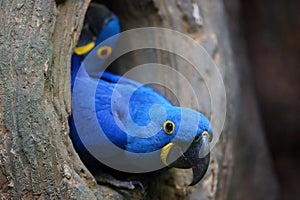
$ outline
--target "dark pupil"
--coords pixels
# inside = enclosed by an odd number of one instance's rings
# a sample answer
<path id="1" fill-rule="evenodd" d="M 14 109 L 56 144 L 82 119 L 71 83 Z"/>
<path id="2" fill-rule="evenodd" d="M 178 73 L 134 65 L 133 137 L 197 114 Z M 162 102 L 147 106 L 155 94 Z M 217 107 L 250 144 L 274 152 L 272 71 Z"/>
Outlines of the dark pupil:
<path id="1" fill-rule="evenodd" d="M 105 49 L 106 50 L 102 50 L 101 55 L 103 55 L 103 56 L 107 54 L 107 50 Z"/>
<path id="2" fill-rule="evenodd" d="M 170 132 L 173 130 L 173 126 L 172 123 L 167 123 L 166 126 L 166 130 Z"/>

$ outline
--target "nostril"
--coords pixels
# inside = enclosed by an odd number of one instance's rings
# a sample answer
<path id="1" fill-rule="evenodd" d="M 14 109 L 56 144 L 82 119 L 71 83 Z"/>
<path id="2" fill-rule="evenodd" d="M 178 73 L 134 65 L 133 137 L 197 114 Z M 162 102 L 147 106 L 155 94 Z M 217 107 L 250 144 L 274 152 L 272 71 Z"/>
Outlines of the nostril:
<path id="1" fill-rule="evenodd" d="M 201 140 L 204 135 L 206 135 L 209 141 L 210 142 L 211 142 L 211 138 L 212 138 L 211 134 L 207 133 L 209 132 L 205 130 L 206 131 L 204 131 L 199 135 L 195 137 L 194 142 L 197 143 Z"/>

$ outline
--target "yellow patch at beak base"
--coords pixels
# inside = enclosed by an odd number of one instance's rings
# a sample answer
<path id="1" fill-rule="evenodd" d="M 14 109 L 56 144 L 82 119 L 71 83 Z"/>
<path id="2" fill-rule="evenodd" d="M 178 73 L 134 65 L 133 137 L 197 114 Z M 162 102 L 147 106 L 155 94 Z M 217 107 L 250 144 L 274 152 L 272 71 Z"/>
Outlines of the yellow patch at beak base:
<path id="1" fill-rule="evenodd" d="M 80 47 L 76 47 L 74 50 L 74 52 L 78 55 L 82 55 L 88 52 L 92 49 L 94 48 L 95 44 L 95 42 L 91 42 L 85 45 Z"/>
<path id="2" fill-rule="evenodd" d="M 173 143 L 168 143 L 167 145 L 163 147 L 161 151 L 160 158 L 164 165 L 167 166 L 168 166 L 167 159 L 169 153 L 171 149 L 174 145 Z"/>

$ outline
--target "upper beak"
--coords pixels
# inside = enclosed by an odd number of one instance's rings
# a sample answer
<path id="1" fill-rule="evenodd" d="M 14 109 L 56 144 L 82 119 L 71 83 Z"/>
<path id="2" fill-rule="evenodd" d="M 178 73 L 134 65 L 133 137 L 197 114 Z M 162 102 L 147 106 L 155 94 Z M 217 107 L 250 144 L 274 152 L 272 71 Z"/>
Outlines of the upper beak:
<path id="1" fill-rule="evenodd" d="M 176 145 L 172 143 L 167 144 L 162 150 L 162 156 L 163 152 L 168 155 L 164 157 L 177 155 L 177 160 L 171 164 L 170 165 L 171 167 L 187 169 L 192 167 L 193 173 L 193 179 L 189 186 L 195 185 L 196 184 L 202 179 L 206 172 L 208 168 L 210 159 L 210 135 L 205 131 L 204 131 L 201 136 L 201 140 L 200 138 L 199 141 L 194 141 L 187 150 L 183 153 L 181 152 L 181 148 Z M 167 160 L 164 162 L 162 158 L 162 161 L 166 164 L 167 164 Z M 178 155 L 182 155 L 179 157 L 178 159 Z"/>

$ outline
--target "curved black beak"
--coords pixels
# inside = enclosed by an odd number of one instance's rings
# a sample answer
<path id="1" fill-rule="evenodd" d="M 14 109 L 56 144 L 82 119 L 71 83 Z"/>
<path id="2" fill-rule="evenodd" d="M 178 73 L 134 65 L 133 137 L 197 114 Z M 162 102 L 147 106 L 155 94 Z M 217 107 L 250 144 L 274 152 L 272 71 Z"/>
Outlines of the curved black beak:
<path id="1" fill-rule="evenodd" d="M 192 186 L 196 184 L 202 179 L 206 172 L 208 168 L 210 160 L 210 142 L 209 138 L 210 136 L 206 131 L 204 132 L 203 132 L 200 140 L 198 141 L 194 141 L 188 149 L 183 153 L 181 153 L 181 155 L 175 162 L 170 165 L 172 167 L 186 169 L 192 168 L 193 172 L 193 179 L 189 186 Z M 169 149 L 170 154 L 174 154 L 175 150 L 178 156 L 179 148 L 173 148 Z"/>

